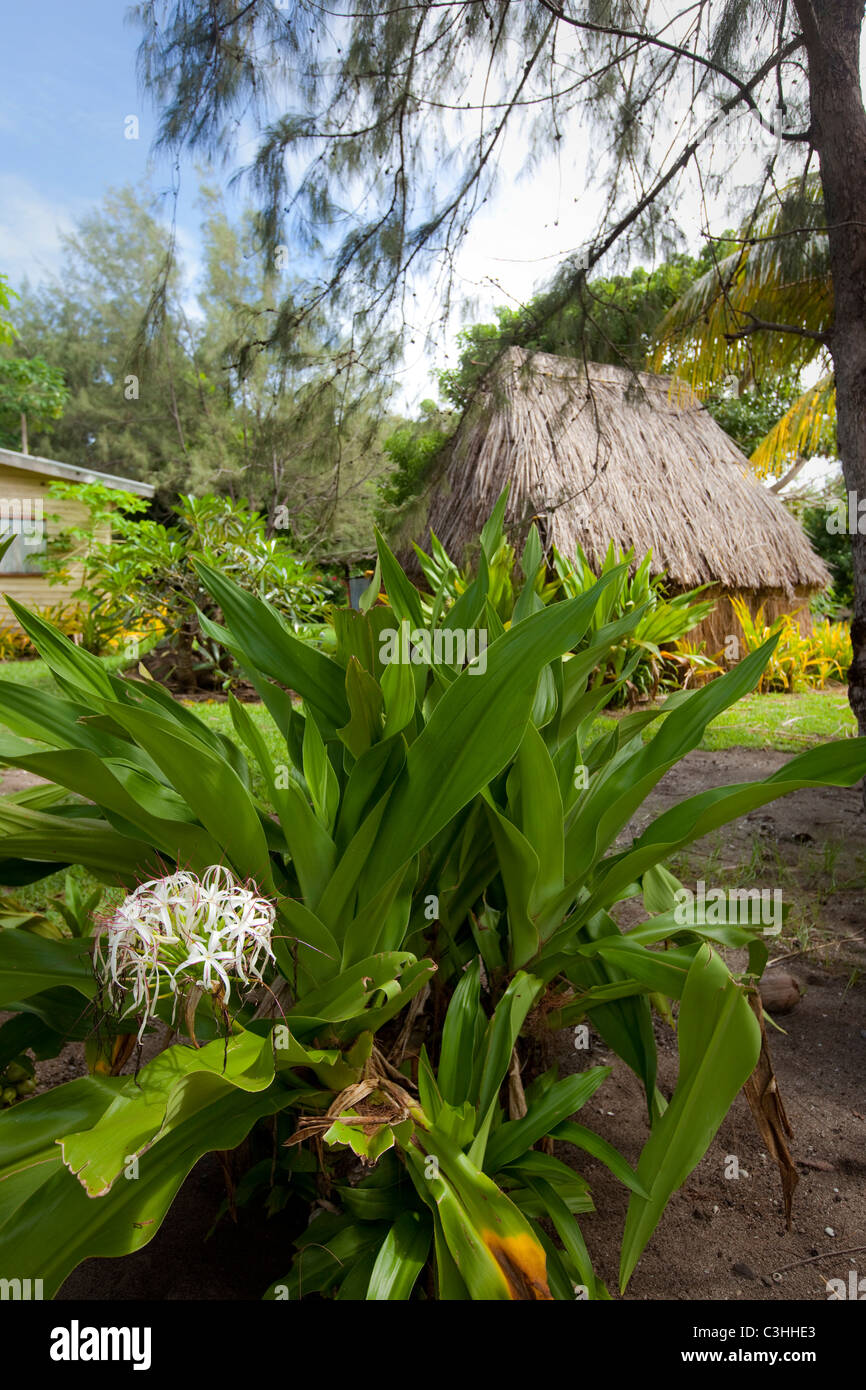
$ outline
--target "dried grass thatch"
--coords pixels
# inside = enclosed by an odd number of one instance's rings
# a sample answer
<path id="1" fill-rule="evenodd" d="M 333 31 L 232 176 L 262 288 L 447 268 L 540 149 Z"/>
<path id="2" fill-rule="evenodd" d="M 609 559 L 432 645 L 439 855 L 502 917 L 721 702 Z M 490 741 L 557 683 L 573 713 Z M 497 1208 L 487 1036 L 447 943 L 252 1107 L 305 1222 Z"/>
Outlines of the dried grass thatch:
<path id="1" fill-rule="evenodd" d="M 600 564 L 610 541 L 641 556 L 651 549 L 655 573 L 665 570 L 676 590 L 709 582 L 723 591 L 775 598 L 794 609 L 829 583 L 829 572 L 781 501 L 757 480 L 747 460 L 683 382 L 675 379 L 511 348 L 467 415 L 452 442 L 430 504 L 428 524 L 455 559 L 466 558 L 467 547 L 481 529 L 505 483 L 511 484 L 505 521 L 517 544 L 533 518 L 538 520 L 544 542 L 570 555 L 579 541 L 592 563 Z"/>

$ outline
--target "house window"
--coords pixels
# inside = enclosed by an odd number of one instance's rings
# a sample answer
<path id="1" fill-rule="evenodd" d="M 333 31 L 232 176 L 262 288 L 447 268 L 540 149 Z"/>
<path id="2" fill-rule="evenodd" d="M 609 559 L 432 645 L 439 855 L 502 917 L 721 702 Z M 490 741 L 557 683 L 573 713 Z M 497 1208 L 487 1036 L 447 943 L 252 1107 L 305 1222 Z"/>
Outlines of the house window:
<path id="1" fill-rule="evenodd" d="M 12 532 L 14 540 L 0 560 L 0 574 L 17 574 L 42 573 L 46 546 L 45 525 L 43 517 L 43 503 L 41 498 L 0 498 L 0 540 L 6 539 Z"/>

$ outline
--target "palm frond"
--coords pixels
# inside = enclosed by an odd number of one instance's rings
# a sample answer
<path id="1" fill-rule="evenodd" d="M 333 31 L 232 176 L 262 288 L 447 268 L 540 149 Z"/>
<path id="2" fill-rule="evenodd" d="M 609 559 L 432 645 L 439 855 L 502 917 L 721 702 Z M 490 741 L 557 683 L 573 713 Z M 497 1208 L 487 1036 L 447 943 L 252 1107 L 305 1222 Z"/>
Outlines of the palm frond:
<path id="1" fill-rule="evenodd" d="M 822 437 L 827 429 L 835 423 L 836 401 L 834 374 L 830 373 L 824 376 L 796 400 L 750 456 L 757 475 L 763 477 L 780 472 L 784 465 L 801 456 L 807 457 L 820 451 Z"/>
<path id="2" fill-rule="evenodd" d="M 742 385 L 769 375 L 798 370 L 818 358 L 824 347 L 819 339 L 767 330 L 751 331 L 759 323 L 783 324 L 810 332 L 826 332 L 832 319 L 833 301 L 821 182 L 816 176 L 790 183 L 764 203 L 753 222 L 741 228 L 742 243 L 735 250 L 720 257 L 713 269 L 697 280 L 666 315 L 659 328 L 650 364 L 655 371 L 670 370 L 686 379 L 699 395 L 705 395 L 728 374 L 735 374 Z"/>

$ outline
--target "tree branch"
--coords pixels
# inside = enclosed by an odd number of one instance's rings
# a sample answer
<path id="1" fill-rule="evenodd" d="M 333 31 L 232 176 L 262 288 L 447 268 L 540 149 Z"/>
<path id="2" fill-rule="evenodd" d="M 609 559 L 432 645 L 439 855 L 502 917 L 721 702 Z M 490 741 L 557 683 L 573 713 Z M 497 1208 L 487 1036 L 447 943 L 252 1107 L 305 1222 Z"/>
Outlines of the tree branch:
<path id="1" fill-rule="evenodd" d="M 558 19 L 576 29 L 604 36 L 621 38 L 655 47 L 680 57 L 721 77 L 736 88 L 740 96 L 761 121 L 762 125 L 766 125 L 750 89 L 753 83 L 744 81 L 715 61 L 689 48 L 664 40 L 660 36 L 612 25 L 605 25 L 575 18 L 566 14 L 561 4 L 554 0 L 539 0 L 540 4 Z M 765 75 L 805 42 L 802 34 L 798 34 L 774 55 Z M 809 132 L 782 133 L 782 140 L 801 141 L 809 138 Z"/>
<path id="2" fill-rule="evenodd" d="M 757 332 L 765 331 L 799 336 L 816 341 L 828 347 L 832 338 L 829 333 L 797 326 L 778 323 L 761 319 L 750 313 L 750 324 L 738 330 L 727 332 L 723 335 L 726 341 L 732 342 L 752 335 Z"/>

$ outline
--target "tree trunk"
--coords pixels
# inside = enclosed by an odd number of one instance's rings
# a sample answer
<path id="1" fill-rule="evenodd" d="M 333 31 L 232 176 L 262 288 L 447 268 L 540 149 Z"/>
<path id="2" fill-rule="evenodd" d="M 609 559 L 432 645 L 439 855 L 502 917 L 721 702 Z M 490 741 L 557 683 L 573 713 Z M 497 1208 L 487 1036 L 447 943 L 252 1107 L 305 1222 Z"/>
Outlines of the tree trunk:
<path id="1" fill-rule="evenodd" d="M 813 139 L 819 155 L 828 229 L 829 252 L 834 294 L 834 317 L 830 342 L 836 378 L 838 447 L 846 486 L 861 501 L 866 499 L 866 120 L 860 78 L 860 38 L 866 0 L 794 0 L 807 47 Z M 855 598 L 851 630 L 853 657 L 849 678 L 849 699 L 862 735 L 866 735 L 866 534 L 851 535 Z M 852 526 L 858 526 L 856 507 L 852 514 Z"/>

